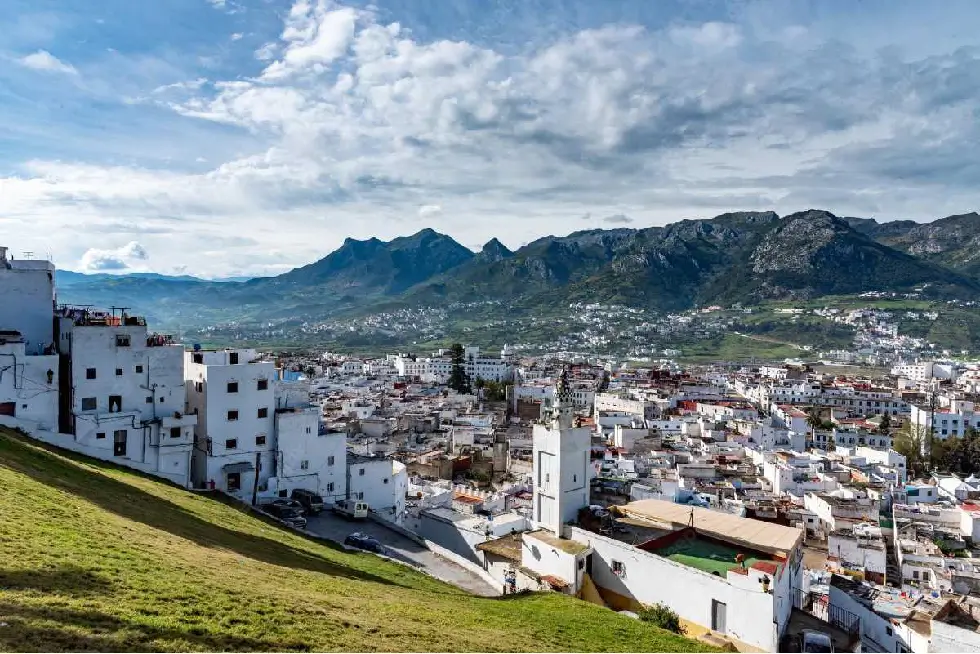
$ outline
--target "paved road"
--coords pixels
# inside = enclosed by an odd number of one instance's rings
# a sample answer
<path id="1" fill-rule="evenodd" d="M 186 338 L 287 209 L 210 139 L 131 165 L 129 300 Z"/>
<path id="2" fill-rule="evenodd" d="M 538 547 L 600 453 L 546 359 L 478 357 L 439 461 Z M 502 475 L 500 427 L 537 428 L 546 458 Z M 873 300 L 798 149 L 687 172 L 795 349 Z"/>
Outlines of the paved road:
<path id="1" fill-rule="evenodd" d="M 389 549 L 388 556 L 409 564 L 433 576 L 477 595 L 486 596 L 495 596 L 499 594 L 480 577 L 455 563 L 434 553 L 410 539 L 380 524 L 370 520 L 360 521 L 348 520 L 329 511 L 325 511 L 317 516 L 308 516 L 307 532 L 342 543 L 348 534 L 356 531 L 372 536 L 385 545 Z"/>

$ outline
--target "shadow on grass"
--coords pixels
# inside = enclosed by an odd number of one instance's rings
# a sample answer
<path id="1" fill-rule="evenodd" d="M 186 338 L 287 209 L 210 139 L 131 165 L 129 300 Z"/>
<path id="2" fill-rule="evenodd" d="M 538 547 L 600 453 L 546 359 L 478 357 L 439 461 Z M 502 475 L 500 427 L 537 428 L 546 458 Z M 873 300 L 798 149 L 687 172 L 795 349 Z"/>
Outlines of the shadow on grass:
<path id="1" fill-rule="evenodd" d="M 272 640 L 227 634 L 213 634 L 201 627 L 189 626 L 185 628 L 160 626 L 137 622 L 130 622 L 99 611 L 70 609 L 61 607 L 17 604 L 0 601 L 0 615 L 5 625 L 0 631 L 0 650 L 53 652 L 68 651 L 132 652 L 175 651 L 190 649 L 212 651 L 309 651 L 311 646 L 304 642 Z"/>
<path id="2" fill-rule="evenodd" d="M 106 592 L 112 585 L 109 580 L 84 569 L 72 566 L 67 566 L 55 569 L 12 570 L 0 569 L 0 589 L 9 591 L 32 590 L 48 593 L 62 593 L 70 595 L 82 595 Z"/>
<path id="3" fill-rule="evenodd" d="M 0 430 L 0 465 L 27 476 L 39 483 L 73 494 L 121 517 L 167 532 L 205 547 L 225 549 L 244 557 L 276 565 L 307 570 L 334 576 L 392 585 L 400 585 L 390 580 L 331 561 L 276 540 L 232 530 L 207 521 L 171 502 L 108 476 L 84 469 L 54 454 L 61 454 L 56 448 L 31 441 L 26 437 Z M 72 455 L 97 468 L 125 470 L 134 475 L 138 473 L 80 455 Z M 188 492 L 178 487 L 174 486 L 176 492 Z"/>

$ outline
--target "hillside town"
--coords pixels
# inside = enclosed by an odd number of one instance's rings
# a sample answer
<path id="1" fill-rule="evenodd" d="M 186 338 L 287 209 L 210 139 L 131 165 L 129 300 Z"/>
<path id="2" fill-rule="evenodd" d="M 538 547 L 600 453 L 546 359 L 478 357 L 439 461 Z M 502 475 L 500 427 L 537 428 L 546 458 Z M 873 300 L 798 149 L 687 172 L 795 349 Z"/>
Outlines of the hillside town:
<path id="1" fill-rule="evenodd" d="M 124 466 L 197 492 L 221 494 L 305 532 L 402 561 L 478 594 L 496 596 L 527 592 L 560 592 L 633 617 L 656 605 L 674 613 L 688 636 L 745 652 L 797 651 L 823 642 L 838 652 L 980 652 L 980 470 L 972 444 L 980 429 L 980 362 L 918 357 L 924 343 L 897 342 L 885 368 L 775 361 L 760 365 L 680 365 L 670 352 L 642 363 L 598 354 L 532 354 L 503 342 L 493 351 L 465 344 L 423 352 L 395 351 L 370 357 L 318 350 L 280 354 L 248 348 L 210 350 L 161 332 L 126 308 L 60 305 L 53 263 L 12 257 L 0 250 L 0 423 L 46 444 Z M 892 315 L 827 311 L 826 318 L 859 325 L 862 333 L 895 340 Z M 624 310 L 584 304 L 569 307 L 599 352 L 608 317 Z M 724 329 L 721 319 L 702 329 Z"/>

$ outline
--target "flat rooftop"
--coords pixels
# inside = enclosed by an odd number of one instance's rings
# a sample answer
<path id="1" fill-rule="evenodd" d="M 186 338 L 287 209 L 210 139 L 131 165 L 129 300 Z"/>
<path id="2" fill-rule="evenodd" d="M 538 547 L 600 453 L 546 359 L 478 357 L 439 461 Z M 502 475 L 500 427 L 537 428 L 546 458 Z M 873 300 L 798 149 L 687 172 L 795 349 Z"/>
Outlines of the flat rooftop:
<path id="1" fill-rule="evenodd" d="M 667 501 L 650 499 L 636 501 L 617 507 L 617 512 L 627 517 L 665 525 L 674 530 L 692 526 L 699 532 L 731 544 L 764 553 L 788 557 L 801 540 L 803 533 L 801 529 L 737 516 L 704 508 L 678 504 Z"/>
<path id="2" fill-rule="evenodd" d="M 573 540 L 559 538 L 547 531 L 543 530 L 536 530 L 538 531 L 527 532 L 524 537 L 531 537 L 562 551 L 569 554 L 576 555 L 584 552 L 589 549 L 589 545 Z"/>

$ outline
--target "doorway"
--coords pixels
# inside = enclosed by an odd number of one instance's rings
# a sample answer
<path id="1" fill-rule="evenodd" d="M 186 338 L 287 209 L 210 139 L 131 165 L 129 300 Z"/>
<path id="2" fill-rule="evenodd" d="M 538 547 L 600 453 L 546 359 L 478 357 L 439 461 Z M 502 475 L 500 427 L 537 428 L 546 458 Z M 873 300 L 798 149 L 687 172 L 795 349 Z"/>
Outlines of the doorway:
<path id="1" fill-rule="evenodd" d="M 711 626 L 712 630 L 725 635 L 727 629 L 726 624 L 727 612 L 727 608 L 726 604 L 712 599 L 712 609 Z"/>
<path id="2" fill-rule="evenodd" d="M 127 440 L 128 434 L 127 430 L 116 430 L 114 433 L 113 452 L 114 456 L 126 456 L 127 450 Z"/>
<path id="3" fill-rule="evenodd" d="M 226 490 L 232 492 L 241 490 L 241 473 L 227 473 L 226 478 Z"/>

